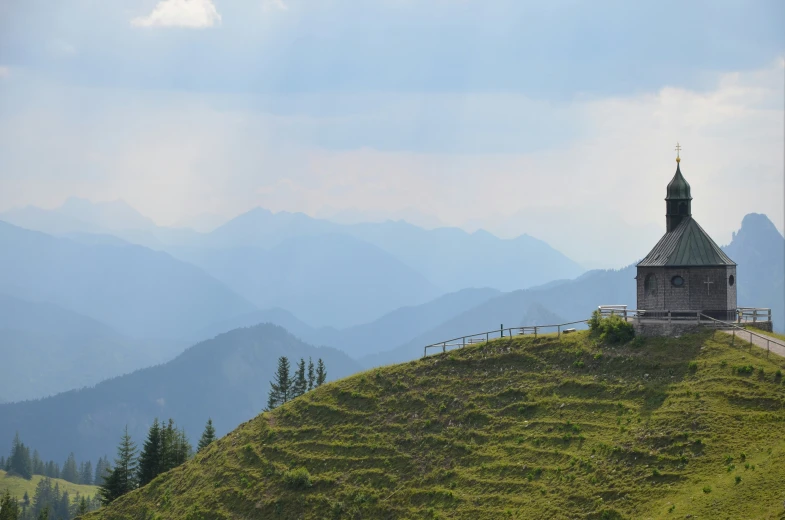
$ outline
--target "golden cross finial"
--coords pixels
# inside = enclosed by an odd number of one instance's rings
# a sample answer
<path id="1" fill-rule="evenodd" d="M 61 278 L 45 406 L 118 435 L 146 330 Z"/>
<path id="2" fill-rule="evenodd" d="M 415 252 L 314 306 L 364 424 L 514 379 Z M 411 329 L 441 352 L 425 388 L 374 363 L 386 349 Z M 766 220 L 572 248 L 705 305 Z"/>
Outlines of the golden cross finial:
<path id="1" fill-rule="evenodd" d="M 675 149 L 676 152 L 677 150 L 677 156 L 676 161 L 679 162 L 680 162 L 680 153 L 681 147 L 679 143 L 677 142 Z"/>

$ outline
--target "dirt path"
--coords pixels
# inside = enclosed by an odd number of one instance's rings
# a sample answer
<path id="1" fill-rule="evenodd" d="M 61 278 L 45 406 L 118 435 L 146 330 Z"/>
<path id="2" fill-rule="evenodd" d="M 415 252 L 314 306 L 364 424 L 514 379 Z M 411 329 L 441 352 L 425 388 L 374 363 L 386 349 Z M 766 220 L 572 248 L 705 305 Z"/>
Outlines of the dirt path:
<path id="1" fill-rule="evenodd" d="M 771 353 L 777 354 L 785 358 L 785 342 L 782 341 L 776 338 L 766 337 L 766 340 L 762 337 L 754 335 L 750 336 L 750 334 L 744 331 L 736 330 L 736 337 L 743 341 L 750 342 L 764 350 L 769 349 Z M 732 335 L 734 331 L 730 330 L 722 330 L 722 332 Z"/>

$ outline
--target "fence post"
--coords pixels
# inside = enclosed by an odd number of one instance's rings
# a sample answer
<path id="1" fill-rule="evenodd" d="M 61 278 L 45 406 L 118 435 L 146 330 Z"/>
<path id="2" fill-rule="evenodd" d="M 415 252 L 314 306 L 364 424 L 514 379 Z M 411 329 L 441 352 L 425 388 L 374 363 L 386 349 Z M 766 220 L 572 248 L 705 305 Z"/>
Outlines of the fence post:
<path id="1" fill-rule="evenodd" d="M 771 308 L 769 308 L 768 311 L 768 322 L 771 323 Z"/>
<path id="2" fill-rule="evenodd" d="M 462 343 L 462 348 L 465 347 L 466 343 L 466 337 L 463 337 L 462 339 L 463 345 Z"/>
<path id="3" fill-rule="evenodd" d="M 446 342 L 444 342 L 443 345 L 443 353 L 446 353 Z"/>
<path id="4" fill-rule="evenodd" d="M 489 340 L 489 333 L 486 332 L 486 344 Z"/>
<path id="5" fill-rule="evenodd" d="M 770 341 L 771 340 L 767 339 L 767 358 L 769 357 L 770 347 Z"/>
<path id="6" fill-rule="evenodd" d="M 671 322 L 671 312 L 669 309 L 667 315 L 668 319 L 668 323 L 670 326 Z"/>
<path id="7" fill-rule="evenodd" d="M 500 337 L 502 338 L 504 337 L 503 332 L 504 328 L 503 330 L 503 324 L 500 324 Z"/>
<path id="8" fill-rule="evenodd" d="M 534 326 L 535 339 L 536 337 L 537 339 L 537 326 Z"/>
<path id="9" fill-rule="evenodd" d="M 557 332 L 557 336 L 560 340 L 560 331 L 561 325 L 558 325 Z"/>
<path id="10" fill-rule="evenodd" d="M 423 358 L 427 356 L 427 347 L 428 346 L 424 347 L 424 353 Z"/>

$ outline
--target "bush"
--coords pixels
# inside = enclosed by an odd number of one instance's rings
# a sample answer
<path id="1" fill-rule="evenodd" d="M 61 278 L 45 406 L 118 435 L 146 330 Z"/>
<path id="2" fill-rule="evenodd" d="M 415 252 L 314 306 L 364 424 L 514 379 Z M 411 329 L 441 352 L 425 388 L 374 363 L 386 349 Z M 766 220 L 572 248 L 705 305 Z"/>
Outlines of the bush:
<path id="1" fill-rule="evenodd" d="M 311 487 L 311 477 L 308 471 L 303 467 L 285 471 L 283 475 L 283 480 L 287 487 L 294 489 L 303 489 Z"/>
<path id="2" fill-rule="evenodd" d="M 604 318 L 601 314 L 599 310 L 595 310 L 588 322 L 592 334 L 599 336 L 600 340 L 610 343 L 624 343 L 628 342 L 634 338 L 634 330 L 632 324 L 627 322 L 619 316 L 614 315 Z"/>
<path id="3" fill-rule="evenodd" d="M 690 372 L 696 372 L 698 368 L 698 364 L 696 361 L 692 361 L 688 363 L 688 368 Z"/>

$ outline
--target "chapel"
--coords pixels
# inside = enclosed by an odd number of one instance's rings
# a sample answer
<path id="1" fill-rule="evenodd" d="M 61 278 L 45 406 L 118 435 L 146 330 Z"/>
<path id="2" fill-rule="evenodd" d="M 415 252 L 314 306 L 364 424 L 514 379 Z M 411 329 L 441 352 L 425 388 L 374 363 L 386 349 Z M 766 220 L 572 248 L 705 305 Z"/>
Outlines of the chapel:
<path id="1" fill-rule="evenodd" d="M 646 311 L 653 317 L 669 312 L 674 316 L 695 316 L 697 312 L 724 321 L 735 321 L 737 305 L 736 265 L 709 236 L 691 215 L 691 188 L 680 170 L 679 146 L 677 145 L 677 169 L 667 188 L 666 201 L 666 233 L 642 261 L 637 264 L 637 309 Z"/>

